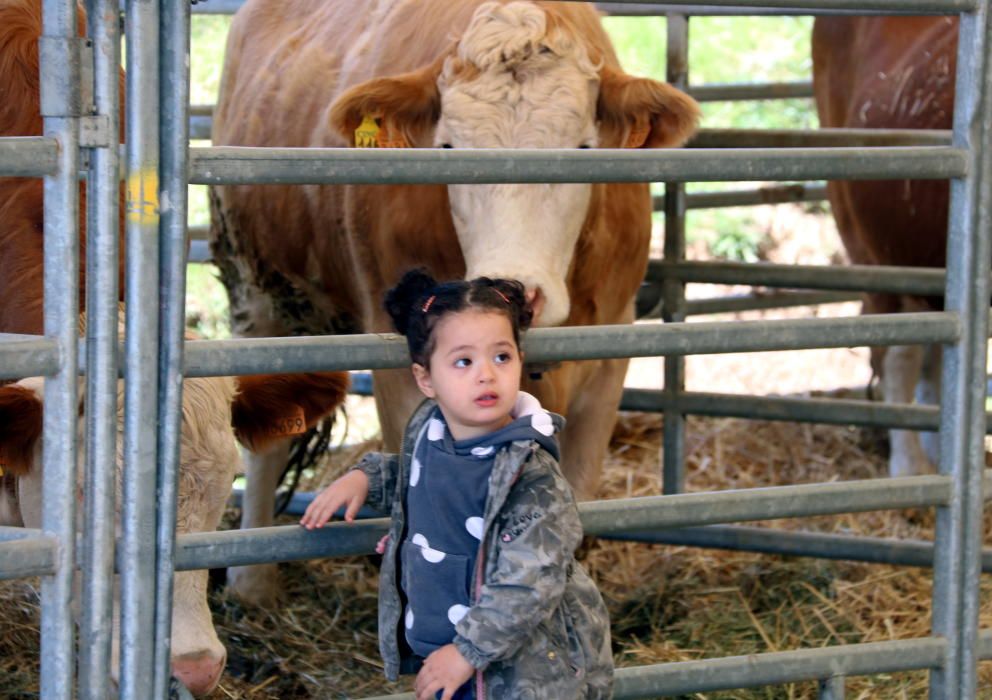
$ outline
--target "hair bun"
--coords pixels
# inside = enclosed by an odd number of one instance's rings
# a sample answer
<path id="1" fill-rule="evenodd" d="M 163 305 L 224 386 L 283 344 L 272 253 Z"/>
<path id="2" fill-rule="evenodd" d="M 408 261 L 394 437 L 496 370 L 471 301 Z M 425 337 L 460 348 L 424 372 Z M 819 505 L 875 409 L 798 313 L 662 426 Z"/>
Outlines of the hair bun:
<path id="1" fill-rule="evenodd" d="M 409 325 L 411 314 L 420 310 L 419 303 L 437 284 L 436 280 L 429 274 L 425 268 L 418 268 L 407 271 L 396 285 L 385 296 L 384 305 L 393 322 L 394 326 L 398 333 L 406 336 Z"/>

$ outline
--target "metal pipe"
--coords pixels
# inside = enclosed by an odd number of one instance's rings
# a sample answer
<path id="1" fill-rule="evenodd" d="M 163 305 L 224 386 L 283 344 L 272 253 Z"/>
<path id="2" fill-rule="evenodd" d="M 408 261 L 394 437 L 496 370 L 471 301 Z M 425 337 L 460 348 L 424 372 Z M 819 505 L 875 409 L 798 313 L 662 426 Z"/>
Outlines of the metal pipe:
<path id="1" fill-rule="evenodd" d="M 0 379 L 20 379 L 25 377 L 54 375 L 60 370 L 62 357 L 57 340 L 42 336 L 0 333 Z"/>
<path id="2" fill-rule="evenodd" d="M 830 677 L 820 680 L 819 684 L 818 693 L 819 700 L 844 700 L 846 689 L 846 677 L 843 675 L 831 675 Z"/>
<path id="3" fill-rule="evenodd" d="M 530 331 L 523 344 L 530 361 L 575 360 L 626 357 L 654 357 L 669 354 L 701 354 L 840 347 L 951 342 L 958 337 L 959 323 L 955 315 L 944 312 L 927 312 L 853 317 L 734 322 L 734 334 L 727 334 L 728 323 L 651 324 L 541 328 Z M 215 376 L 277 372 L 403 368 L 410 362 L 405 340 L 396 334 L 366 334 L 362 335 L 194 341 L 186 343 L 186 376 Z"/>
<path id="4" fill-rule="evenodd" d="M 190 45 L 190 2 L 173 2 L 162 5 L 160 36 L 161 55 L 160 110 L 162 201 L 159 252 L 160 279 L 159 298 L 162 309 L 159 329 L 158 466 L 158 487 L 154 670 L 153 698 L 167 698 L 171 675 L 171 628 L 173 601 L 173 576 L 181 436 L 186 275 L 186 228 L 188 204 L 187 170 L 188 166 L 188 124 Z"/>
<path id="5" fill-rule="evenodd" d="M 58 154 L 59 148 L 57 139 L 50 136 L 42 137 L 0 137 L 0 177 L 41 177 L 54 175 L 58 172 L 59 164 Z"/>
<path id="6" fill-rule="evenodd" d="M 87 313 L 86 336 L 86 401 L 85 432 L 86 443 L 84 525 L 80 585 L 79 697 L 83 700 L 105 700 L 110 691 L 114 578 L 113 573 L 115 538 L 115 497 L 117 454 L 117 414 L 119 259 L 119 140 L 120 126 L 119 81 L 120 59 L 119 12 L 116 0 L 90 0 L 88 7 L 88 34 L 94 45 L 94 112 L 105 120 L 108 143 L 91 151 L 87 185 L 87 200 L 86 297 Z"/>
<path id="7" fill-rule="evenodd" d="M 700 192 L 686 193 L 686 209 L 704 209 L 785 203 L 821 201 L 826 199 L 826 187 L 822 184 L 788 184 L 776 186 L 770 186 L 744 190 Z M 664 211 L 664 195 L 653 196 L 653 210 Z"/>
<path id="8" fill-rule="evenodd" d="M 79 308 L 79 190 L 77 179 L 79 163 L 80 49 L 76 23 L 76 4 L 71 0 L 44 0 L 42 4 L 42 35 L 39 39 L 40 107 L 46 137 L 58 143 L 57 168 L 44 179 L 44 335 L 57 343 L 60 356 L 60 369 L 46 380 L 44 403 L 42 463 L 43 475 L 42 498 L 42 531 L 59 544 L 54 553 L 54 574 L 42 578 L 40 690 L 46 700 L 68 700 L 74 693 L 74 623 L 70 604 L 75 566 L 75 539 L 78 396 L 76 351 Z"/>
<path id="9" fill-rule="evenodd" d="M 665 412 L 661 453 L 663 494 L 680 493 L 684 491 L 685 439 L 685 415 L 677 409 L 679 395 L 684 391 L 685 378 L 684 355 L 667 355 L 664 359 L 664 392 L 672 409 Z M 685 185 L 679 182 L 665 182 L 665 229 L 663 254 L 666 261 L 679 262 L 685 260 L 685 220 L 686 202 Z M 689 31 L 688 19 L 684 15 L 670 14 L 667 21 L 666 81 L 683 91 L 688 84 L 688 53 Z M 662 301 L 661 316 L 665 323 L 680 323 L 685 321 L 685 284 L 677 278 L 668 278 L 662 282 Z"/>
<path id="10" fill-rule="evenodd" d="M 159 251 L 159 5 L 158 0 L 128 0 L 126 19 L 127 95 L 127 124 L 126 309 L 124 421 L 124 471 L 121 516 L 123 534 L 118 547 L 118 559 L 126 564 L 121 570 L 121 641 L 120 696 L 123 700 L 144 700 L 153 684 L 155 607 L 157 446 L 156 438 L 158 385 Z"/>
<path id="11" fill-rule="evenodd" d="M 934 576 L 932 629 L 934 634 L 947 637 L 949 643 L 944 671 L 931 675 L 931 696 L 947 700 L 977 697 L 977 655 L 980 561 L 983 497 L 981 482 L 984 467 L 985 399 L 989 290 L 988 257 L 992 251 L 989 240 L 989 185 L 992 180 L 992 137 L 989 122 L 992 111 L 992 73 L 987 56 L 991 31 L 988 2 L 982 2 L 975 13 L 960 17 L 954 114 L 954 144 L 969 151 L 968 177 L 951 180 L 945 308 L 958 312 L 965 322 L 958 342 L 943 349 L 939 473 L 952 477 L 953 489 L 949 504 L 937 511 L 937 557 Z"/>
<path id="12" fill-rule="evenodd" d="M 0 580 L 5 580 L 37 576 L 50 577 L 57 575 L 58 546 L 56 538 L 36 535 L 15 540 L 0 540 Z"/>
<path id="13" fill-rule="evenodd" d="M 731 295 L 720 297 L 691 299 L 686 302 L 685 309 L 686 316 L 696 316 L 773 309 L 778 309 L 802 306 L 811 306 L 858 301 L 862 300 L 862 295 L 849 292 L 817 292 L 787 291 L 759 292 L 741 295 Z"/>
<path id="14" fill-rule="evenodd" d="M 810 130 L 790 129 L 700 129 L 686 145 L 690 148 L 724 149 L 741 148 L 818 148 L 841 147 L 848 148 L 951 146 L 951 131 L 937 130 L 826 128 Z"/>
<path id="15" fill-rule="evenodd" d="M 728 181 L 830 179 L 943 179 L 965 175 L 966 152 L 950 147 L 778 149 L 536 149 L 402 149 L 212 147 L 191 149 L 190 184 L 315 184 L 490 183 Z"/>
<path id="16" fill-rule="evenodd" d="M 923 296 L 943 296 L 945 276 L 941 268 L 916 268 L 864 265 L 831 266 L 827 265 L 790 265 L 767 263 L 751 263 L 690 261 L 675 263 L 651 260 L 644 280 L 659 284 L 669 277 L 677 277 L 686 282 L 698 283 L 746 285 L 810 289 L 821 289 L 900 294 L 913 294 Z"/>
<path id="17" fill-rule="evenodd" d="M 782 99 L 812 98 L 813 94 L 812 83 L 808 81 L 743 84 L 713 84 L 691 85 L 686 89 L 689 95 L 699 102 L 734 101 L 748 101 Z"/>

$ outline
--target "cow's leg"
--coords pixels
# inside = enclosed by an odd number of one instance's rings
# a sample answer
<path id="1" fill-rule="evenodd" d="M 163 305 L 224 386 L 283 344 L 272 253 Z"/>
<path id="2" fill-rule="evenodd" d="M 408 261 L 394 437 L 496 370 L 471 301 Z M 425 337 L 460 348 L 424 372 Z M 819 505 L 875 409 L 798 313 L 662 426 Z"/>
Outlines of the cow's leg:
<path id="1" fill-rule="evenodd" d="M 923 359 L 923 350 L 921 346 L 891 346 L 884 355 L 882 380 L 884 397 L 887 403 L 912 403 L 916 385 L 920 377 Z M 924 474 L 932 472 L 932 466 L 921 446 L 917 431 L 893 429 L 890 433 L 890 456 L 889 467 L 891 476 L 907 476 Z"/>
<path id="2" fill-rule="evenodd" d="M 406 423 L 416 408 L 425 398 L 416 385 L 409 369 L 400 370 L 383 370 L 374 372 L 374 387 L 376 403 L 383 439 L 383 448 L 385 452 L 399 453 L 403 434 Z"/>
<path id="3" fill-rule="evenodd" d="M 593 497 L 599 484 L 604 460 L 617 417 L 617 409 L 622 394 L 624 380 L 628 365 L 628 359 L 601 360 L 591 371 L 584 385 L 575 392 L 568 408 L 568 418 L 561 437 L 562 451 L 562 468 L 578 500 L 585 500 Z"/>
<path id="4" fill-rule="evenodd" d="M 920 378 L 916 388 L 916 402 L 923 405 L 939 405 L 941 391 L 942 347 L 937 344 L 926 346 L 923 357 L 922 370 Z M 939 447 L 939 432 L 921 432 L 919 435 L 922 446 L 928 458 L 932 465 L 938 465 Z"/>
<path id="5" fill-rule="evenodd" d="M 193 695 L 200 696 L 210 693 L 216 686 L 226 665 L 226 650 L 217 636 L 207 602 L 207 589 L 208 571 L 201 570 L 175 573 L 174 584 L 171 641 L 171 659 L 172 673 Z"/>
<path id="6" fill-rule="evenodd" d="M 242 506 L 241 529 L 273 526 L 274 521 L 275 493 L 281 473 L 288 461 L 290 441 L 286 440 L 275 444 L 263 454 L 257 455 L 246 450 L 243 453 L 246 475 Z M 228 585 L 242 601 L 262 606 L 273 603 L 278 595 L 279 588 L 277 564 L 266 564 L 228 568 Z"/>

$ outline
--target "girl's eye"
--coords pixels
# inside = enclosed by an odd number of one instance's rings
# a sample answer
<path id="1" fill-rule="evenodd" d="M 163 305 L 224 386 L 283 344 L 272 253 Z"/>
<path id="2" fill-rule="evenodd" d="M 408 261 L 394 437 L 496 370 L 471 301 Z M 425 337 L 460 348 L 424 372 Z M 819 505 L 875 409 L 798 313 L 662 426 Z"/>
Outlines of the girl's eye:
<path id="1" fill-rule="evenodd" d="M 496 364 L 504 364 L 511 361 L 511 357 L 510 353 L 499 353 L 495 358 Z"/>
<path id="2" fill-rule="evenodd" d="M 471 366 L 471 360 L 467 358 L 458 358 L 454 363 L 455 368 L 465 368 Z"/>

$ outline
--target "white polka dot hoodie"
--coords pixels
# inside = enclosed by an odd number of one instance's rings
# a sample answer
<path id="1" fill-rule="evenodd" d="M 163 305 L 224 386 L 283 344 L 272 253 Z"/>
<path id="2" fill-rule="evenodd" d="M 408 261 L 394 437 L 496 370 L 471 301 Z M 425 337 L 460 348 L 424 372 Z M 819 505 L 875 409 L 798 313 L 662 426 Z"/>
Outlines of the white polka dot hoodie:
<path id="1" fill-rule="evenodd" d="M 554 434 L 563 426 L 563 419 L 542 409 L 536 398 L 522 391 L 509 426 L 479 439 L 453 441 L 434 402 L 425 400 L 408 423 L 401 455 L 370 453 L 356 466 L 370 478 L 369 507 L 390 512 L 392 520 L 380 574 L 379 636 L 386 676 L 395 681 L 401 669 L 401 647 L 423 657 L 444 644 L 452 642 L 476 670 L 475 697 L 480 700 L 610 698 L 613 674 L 608 615 L 597 588 L 573 555 L 583 535 L 574 497 L 558 466 L 558 447 Z"/>

